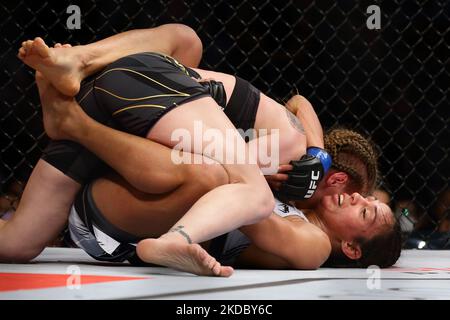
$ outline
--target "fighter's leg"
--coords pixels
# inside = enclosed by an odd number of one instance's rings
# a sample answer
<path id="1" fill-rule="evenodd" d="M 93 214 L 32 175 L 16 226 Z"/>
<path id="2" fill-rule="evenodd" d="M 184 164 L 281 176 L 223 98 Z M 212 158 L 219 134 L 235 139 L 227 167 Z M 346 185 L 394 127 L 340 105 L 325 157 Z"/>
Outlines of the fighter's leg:
<path id="1" fill-rule="evenodd" d="M 166 239 L 159 238 L 159 239 L 150 238 L 140 241 L 136 249 L 137 254 L 141 260 L 145 262 L 162 265 L 176 269 L 193 273 L 199 275 L 212 275 L 225 277 L 229 277 L 233 272 L 233 268 L 227 266 L 223 266 L 203 248 L 197 244 L 191 244 L 184 241 L 178 241 L 166 236 Z M 157 221 L 163 219 L 162 224 L 166 228 L 165 231 L 160 230 L 159 235 L 165 233 L 176 220 L 178 218 L 183 216 L 184 212 L 200 198 L 206 193 L 228 182 L 228 175 L 223 167 L 217 164 L 211 165 L 201 165 L 197 167 L 190 166 L 186 167 L 187 170 L 185 183 L 169 195 L 159 197 L 158 201 L 162 208 L 167 209 L 166 215 L 159 213 Z M 152 206 L 148 207 L 149 203 L 142 203 L 142 199 L 128 199 L 129 203 L 138 203 L 142 206 L 147 208 L 147 214 L 153 211 L 152 216 L 156 217 L 155 212 L 156 207 Z M 203 179 L 203 183 L 199 186 L 198 181 Z M 205 220 L 205 228 L 209 224 Z M 208 219 L 215 219 L 213 216 Z"/>
<path id="2" fill-rule="evenodd" d="M 230 184 L 218 187 L 199 199 L 196 203 L 177 224 L 173 231 L 163 236 L 161 241 L 179 241 L 200 242 L 217 236 L 244 225 L 253 223 L 269 215 L 272 211 L 274 204 L 273 196 L 257 164 L 256 155 L 251 153 L 247 145 L 233 125 L 213 99 L 208 96 L 184 103 L 163 116 L 152 129 L 148 138 L 163 145 L 173 148 L 177 142 L 172 141 L 172 134 L 176 130 L 183 130 L 198 141 L 182 148 L 186 151 L 203 155 L 223 164 L 229 176 Z M 124 166 L 123 155 L 130 153 L 128 144 L 124 143 L 123 148 L 129 152 L 120 153 L 117 149 L 112 153 L 104 135 L 98 136 L 96 131 L 91 130 L 69 116 L 61 119 L 61 111 L 67 115 L 80 109 L 73 107 L 64 107 L 59 110 L 52 110 L 54 116 L 48 117 L 49 121 L 60 122 L 64 128 L 72 127 L 71 136 L 67 137 L 59 137 L 72 140 L 86 147 L 126 177 L 117 167 Z M 218 134 L 222 144 L 214 149 L 202 147 L 209 144 L 203 137 L 202 132 L 198 138 L 195 127 L 199 121 L 205 130 L 214 131 Z M 180 86 L 195 87 L 197 83 L 181 72 L 176 71 L 168 64 L 163 61 L 162 66 L 166 67 L 168 74 L 175 78 L 172 81 L 178 81 Z M 118 78 L 112 73 L 108 73 L 108 77 L 98 77 L 95 84 L 100 88 L 110 88 Z M 97 99 L 104 107 L 123 111 L 117 99 L 112 103 L 106 94 L 102 97 L 97 94 Z M 144 95 L 154 89 L 151 85 L 137 86 L 137 89 L 143 90 Z M 159 60 L 145 57 L 151 71 L 152 63 L 158 64 Z M 127 99 L 119 99 L 125 109 L 133 107 L 126 103 Z M 126 72 L 122 70 L 116 70 L 119 76 Z M 127 61 L 122 61 L 122 65 L 126 65 Z M 46 132 L 50 133 L 46 124 Z M 44 124 L 47 119 L 44 114 Z M 114 103 L 109 108 L 108 104 Z M 148 102 L 150 107 L 152 102 Z"/>
<path id="3" fill-rule="evenodd" d="M 172 133 L 176 130 L 185 130 L 193 140 L 191 142 L 182 146 L 183 150 L 203 155 L 214 160 L 223 165 L 228 175 L 230 183 L 214 189 L 199 199 L 191 208 L 174 226 L 172 231 L 162 236 L 161 239 L 173 240 L 177 237 L 186 241 L 198 242 L 207 240 L 246 224 L 252 224 L 269 215 L 272 211 L 274 204 L 273 196 L 257 164 L 256 155 L 250 152 L 248 146 L 212 98 L 206 97 L 182 105 L 167 114 L 153 127 L 148 136 L 152 140 L 174 148 L 178 142 L 172 140 Z M 211 144 L 203 134 L 214 131 L 221 143 L 217 141 L 216 148 L 205 148 Z M 201 125 L 203 129 L 200 135 L 196 126 Z"/>
<path id="4" fill-rule="evenodd" d="M 169 172 L 176 171 L 179 177 L 179 186 L 168 192 L 164 193 L 150 194 L 139 190 L 115 172 L 93 181 L 92 190 L 93 198 L 98 208 L 109 222 L 123 230 L 140 238 L 151 237 L 159 237 L 170 229 L 189 209 L 199 198 L 214 188 L 228 183 L 228 176 L 224 168 L 219 164 L 194 164 L 190 165 L 184 164 L 177 165 L 169 161 L 164 163 L 164 167 L 155 168 L 155 170 L 165 170 Z M 171 149 L 163 146 L 156 155 L 165 158 L 165 153 L 170 155 Z M 194 157 L 202 158 L 198 154 Z"/>
<path id="5" fill-rule="evenodd" d="M 145 251 L 139 250 L 143 260 L 203 275 L 213 275 L 228 276 L 232 274 L 232 269 L 228 267 L 222 267 L 214 258 L 210 256 L 200 247 L 196 244 L 188 244 L 184 242 L 170 243 L 166 241 L 152 247 L 151 257 L 147 253 L 147 242 L 140 246 Z M 176 190 L 178 192 L 186 191 L 186 195 L 177 194 L 176 197 L 181 201 L 187 194 L 189 200 L 190 192 L 194 192 L 194 197 L 198 197 L 206 191 L 205 185 L 198 184 L 198 174 L 196 177 L 194 188 L 190 190 L 185 190 L 186 186 L 182 184 L 188 180 L 193 180 L 192 172 L 196 167 L 192 167 L 188 165 L 176 165 L 171 161 L 160 162 L 162 167 L 156 167 L 165 175 L 170 179 L 172 175 L 178 176 L 181 184 Z M 52 86 L 44 80 L 46 79 L 40 79 L 38 82 L 43 104 L 44 112 L 44 121 L 48 121 L 48 113 L 57 110 L 49 108 L 48 103 L 53 102 L 53 107 L 65 109 L 64 110 L 80 108 L 72 99 L 60 97 L 60 93 L 53 89 L 48 89 Z M 158 163 L 158 158 L 164 158 L 164 154 L 170 157 L 171 149 L 160 145 L 156 143 L 152 143 L 146 145 L 153 156 L 147 160 L 154 164 Z M 204 175 L 209 184 L 213 181 L 217 181 L 215 184 L 220 184 L 228 182 L 228 179 L 222 182 L 218 181 L 220 175 L 216 175 L 212 167 Z M 131 157 L 127 167 L 133 167 L 143 175 L 141 168 L 134 167 L 143 163 L 142 161 L 134 161 L 135 158 Z M 157 178 L 151 179 L 156 186 L 165 183 Z M 64 119 L 59 118 L 57 112 L 50 119 L 58 118 L 60 122 L 65 123 Z M 114 192 L 114 199 L 119 199 L 120 196 L 118 192 Z M 123 216 L 127 211 L 121 211 L 122 218 L 131 218 L 128 216 Z M 108 153 L 116 154 L 109 147 L 107 143 Z M 71 102 L 75 104 L 74 108 L 66 105 Z M 122 160 L 116 158 L 119 162 L 123 163 L 123 153 Z M 146 142 L 151 142 L 142 138 L 141 139 Z M 159 254 L 154 256 L 158 249 Z M 150 171 L 155 173 L 155 168 Z M 157 196 L 152 199 L 157 201 Z M 106 141 L 100 137 L 100 141 Z M 162 260 L 161 261 L 161 257 L 166 257 Z M 187 201 L 196 201 L 192 199 Z"/>
<path id="6" fill-rule="evenodd" d="M 176 169 L 180 166 L 174 166 L 174 170 L 165 169 L 168 163 L 172 163 L 172 153 L 165 155 L 161 152 L 165 147 L 155 142 L 114 130 L 102 125 L 84 115 L 80 117 L 75 117 L 64 123 L 65 129 L 72 134 L 64 137 L 84 145 L 95 153 L 128 180 L 133 186 L 139 186 L 140 190 L 149 193 L 161 193 L 162 187 L 167 184 L 166 192 L 174 189 L 171 181 L 178 176 Z M 265 215 L 265 208 L 271 213 L 273 198 L 262 175 L 257 170 L 254 176 L 245 170 L 254 169 L 248 164 L 225 165 L 231 183 L 220 187 L 212 191 L 220 190 L 221 200 L 219 204 L 209 203 L 208 198 L 200 199 L 206 207 L 204 217 L 196 218 L 194 223 L 198 229 L 199 235 L 195 235 L 194 242 L 205 240 L 238 227 L 243 224 L 251 223 Z M 242 182 L 233 171 L 240 168 L 244 170 L 244 176 L 247 172 L 248 176 L 243 178 L 256 184 Z M 65 112 L 74 112 L 80 108 L 75 106 L 61 108 Z M 227 208 L 226 213 L 232 212 L 237 216 L 224 218 L 222 212 Z M 235 149 L 232 141 L 227 147 L 232 153 Z M 253 210 L 249 214 L 252 218 L 245 216 L 247 210 Z M 127 162 L 123 161 L 123 154 L 127 154 Z M 240 143 L 239 137 L 235 136 L 236 143 Z M 212 230 L 200 227 L 209 225 Z M 246 150 L 245 145 L 240 145 L 241 150 Z M 236 154 L 232 154 L 232 158 L 237 158 Z M 113 145 L 115 152 L 110 152 Z M 262 181 L 254 181 L 250 179 L 259 179 Z M 234 130 L 230 123 L 230 130 Z M 161 150 L 156 153 L 152 150 Z M 219 219 L 210 219 L 211 216 Z M 135 165 L 130 165 L 131 160 Z M 70 125 L 73 129 L 67 129 Z M 235 166 L 231 170 L 227 168 Z M 210 127 L 214 127 L 211 123 Z"/>
<path id="7" fill-rule="evenodd" d="M 79 184 L 50 165 L 43 160 L 39 160 L 32 173 L 27 183 L 19 205 L 12 218 L 5 223 L 0 229 L 0 261 L 7 262 L 25 262 L 34 258 L 45 248 L 46 244 L 55 239 L 66 223 L 70 207 L 80 186 Z"/>
<path id="8" fill-rule="evenodd" d="M 187 131 L 194 140 L 199 138 L 200 142 L 185 146 L 184 150 L 193 153 L 202 154 L 224 165 L 229 177 L 230 184 L 218 187 L 201 198 L 176 225 L 177 233 L 171 232 L 162 237 L 166 239 L 173 239 L 183 240 L 182 234 L 189 233 L 188 239 L 193 242 L 198 242 L 207 240 L 246 224 L 251 224 L 267 216 L 272 212 L 274 201 L 272 193 L 259 169 L 255 155 L 251 153 L 248 147 L 233 125 L 212 98 L 206 97 L 182 105 L 167 113 L 151 130 L 149 138 L 153 141 L 173 148 L 176 142 L 172 141 L 172 134 L 174 130 L 181 129 Z M 148 173 L 151 174 L 156 171 L 151 170 L 152 163 L 134 150 L 127 141 L 132 138 L 122 132 L 115 131 L 97 123 L 85 115 L 72 99 L 60 98 L 63 103 L 74 103 L 71 107 L 49 103 L 48 108 L 45 107 L 45 90 L 40 86 L 41 98 L 44 114 L 44 123 L 47 133 L 52 136 L 50 128 L 56 125 L 63 134 L 58 138 L 72 140 L 86 147 L 107 163 L 134 185 L 130 176 L 135 176 L 137 181 L 143 176 L 142 171 L 137 170 L 123 161 L 123 155 L 134 157 L 139 161 L 147 163 Z M 202 147 L 210 143 L 202 140 L 204 136 L 196 137 L 195 128 L 195 122 L 200 122 L 205 130 L 215 130 L 224 143 L 215 150 Z M 141 149 L 144 153 L 146 141 L 139 140 L 143 143 Z M 160 174 L 171 176 L 171 172 L 156 172 Z M 178 231 L 181 225 L 186 230 L 182 232 Z M 153 183 L 153 187 L 161 188 L 157 183 Z M 124 138 L 114 140 L 119 134 Z M 110 152 L 113 144 L 116 152 Z M 158 193 L 149 189 L 148 193 Z M 66 137 L 63 133 L 70 133 Z M 195 148 L 198 144 L 202 148 Z M 107 130 L 114 134 L 109 135 Z M 52 115 L 46 117 L 46 113 Z"/>
<path id="9" fill-rule="evenodd" d="M 173 165 L 171 157 L 171 152 L 167 152 L 167 147 L 147 139 L 122 132 L 103 125 L 86 115 L 74 98 L 65 96 L 56 90 L 38 71 L 36 78 L 42 105 L 44 126 L 48 136 L 55 140 L 72 140 L 77 141 L 93 152 L 128 181 L 132 185 L 139 190 L 146 193 L 157 194 L 168 192 L 180 186 L 182 181 L 183 171 L 182 167 Z"/>
<path id="10" fill-rule="evenodd" d="M 166 232 L 186 211 L 190 206 L 198 200 L 202 195 L 220 185 L 227 183 L 228 175 L 222 166 L 218 164 L 202 165 L 180 165 L 182 173 L 182 184 L 172 192 L 156 195 L 145 194 L 134 188 L 121 177 L 116 174 L 111 174 L 95 181 L 92 188 L 92 195 L 97 207 L 108 221 L 117 227 L 129 233 L 142 238 L 152 238 L 157 237 Z M 233 268 L 222 266 L 202 248 L 196 244 L 188 244 L 184 242 L 164 242 L 155 246 L 151 239 L 140 241 L 137 253 L 142 260 L 202 275 L 229 276 L 233 272 Z M 167 148 L 166 152 L 170 153 L 170 149 Z M 167 164 L 168 168 L 174 164 Z"/>
<path id="11" fill-rule="evenodd" d="M 17 56 L 27 65 L 40 72 L 62 93 L 69 96 L 74 96 L 79 90 L 81 81 L 88 76 L 100 70 L 110 63 L 120 58 L 134 53 L 154 51 L 170 55 L 185 65 L 191 67 L 197 67 L 200 61 L 202 53 L 202 45 L 201 41 L 194 31 L 187 26 L 179 24 L 166 24 L 159 27 L 127 31 L 90 44 L 71 47 L 59 46 L 50 49 L 40 37 L 33 40 L 24 41 Z"/>

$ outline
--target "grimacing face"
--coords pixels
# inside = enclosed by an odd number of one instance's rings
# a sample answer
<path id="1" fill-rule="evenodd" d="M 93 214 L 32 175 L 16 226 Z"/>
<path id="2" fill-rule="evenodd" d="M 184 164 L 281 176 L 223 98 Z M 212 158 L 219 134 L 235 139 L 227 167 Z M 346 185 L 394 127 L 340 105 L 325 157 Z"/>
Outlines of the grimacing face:
<path id="1" fill-rule="evenodd" d="M 387 227 L 394 225 L 394 217 L 390 207 L 372 197 L 364 197 L 357 193 L 350 194 L 344 193 L 335 194 L 324 196 L 321 200 L 318 206 L 318 212 L 329 231 L 342 240 L 351 242 L 358 238 L 362 238 L 369 239 L 376 235 Z"/>

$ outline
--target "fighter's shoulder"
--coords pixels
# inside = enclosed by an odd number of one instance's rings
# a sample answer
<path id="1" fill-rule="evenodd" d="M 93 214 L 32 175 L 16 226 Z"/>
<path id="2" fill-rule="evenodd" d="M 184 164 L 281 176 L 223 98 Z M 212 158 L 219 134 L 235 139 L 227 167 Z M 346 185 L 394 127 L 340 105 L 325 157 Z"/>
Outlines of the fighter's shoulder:
<path id="1" fill-rule="evenodd" d="M 302 219 L 303 220 L 307 221 L 307 219 L 303 212 L 295 207 L 287 203 L 285 203 L 276 198 L 275 199 L 275 208 L 274 206 L 273 212 L 279 216 L 286 218 L 287 217 L 297 217 Z"/>

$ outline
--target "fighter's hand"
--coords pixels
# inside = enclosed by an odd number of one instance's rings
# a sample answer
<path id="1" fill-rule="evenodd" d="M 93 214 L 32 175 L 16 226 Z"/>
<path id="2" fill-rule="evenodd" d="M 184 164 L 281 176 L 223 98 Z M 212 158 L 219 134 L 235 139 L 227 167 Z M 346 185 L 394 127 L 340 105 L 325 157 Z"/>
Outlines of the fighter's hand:
<path id="1" fill-rule="evenodd" d="M 276 174 L 272 175 L 265 176 L 266 179 L 269 185 L 273 190 L 278 191 L 280 188 L 283 182 L 287 181 L 289 177 L 285 172 L 287 172 L 293 169 L 293 166 L 289 164 L 285 164 L 287 165 L 280 165 Z"/>
<path id="2" fill-rule="evenodd" d="M 319 184 L 330 168 L 332 164 L 332 158 L 324 149 L 316 147 L 307 147 L 307 154 L 303 155 L 299 160 L 294 160 L 289 163 L 294 167 L 291 171 L 287 172 L 288 180 L 282 183 L 280 189 L 275 195 L 282 201 L 297 200 L 305 200 L 312 197 Z"/>

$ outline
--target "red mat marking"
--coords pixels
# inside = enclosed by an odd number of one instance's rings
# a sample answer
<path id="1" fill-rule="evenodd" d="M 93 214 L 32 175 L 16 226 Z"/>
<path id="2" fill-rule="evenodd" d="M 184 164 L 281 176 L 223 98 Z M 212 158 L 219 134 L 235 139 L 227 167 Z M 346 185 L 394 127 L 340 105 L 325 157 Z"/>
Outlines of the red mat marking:
<path id="1" fill-rule="evenodd" d="M 74 276 L 70 274 L 41 274 L 19 273 L 0 273 L 0 291 L 30 290 L 31 289 L 41 289 L 55 287 L 66 287 L 68 283 L 71 285 L 75 285 L 73 278 Z M 96 283 L 120 281 L 150 279 L 145 277 L 108 276 L 88 275 L 80 275 L 80 285 L 83 285 Z"/>

